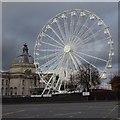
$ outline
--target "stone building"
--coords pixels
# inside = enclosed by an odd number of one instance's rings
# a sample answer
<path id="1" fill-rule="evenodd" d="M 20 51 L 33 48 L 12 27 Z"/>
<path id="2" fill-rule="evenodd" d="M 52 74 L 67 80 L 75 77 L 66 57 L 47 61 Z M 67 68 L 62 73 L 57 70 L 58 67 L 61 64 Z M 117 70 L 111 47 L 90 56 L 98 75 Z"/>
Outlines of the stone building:
<path id="1" fill-rule="evenodd" d="M 39 76 L 35 73 L 36 71 L 34 63 L 34 60 L 32 56 L 30 54 L 29 56 L 28 48 L 26 44 L 24 44 L 22 54 L 17 57 L 11 66 L 9 70 L 10 71 L 4 72 L 2 72 L 2 81 L 1 94 L 4 96 L 27 96 L 31 95 L 31 90 L 37 88 L 41 87 L 40 86 L 40 81 Z"/>

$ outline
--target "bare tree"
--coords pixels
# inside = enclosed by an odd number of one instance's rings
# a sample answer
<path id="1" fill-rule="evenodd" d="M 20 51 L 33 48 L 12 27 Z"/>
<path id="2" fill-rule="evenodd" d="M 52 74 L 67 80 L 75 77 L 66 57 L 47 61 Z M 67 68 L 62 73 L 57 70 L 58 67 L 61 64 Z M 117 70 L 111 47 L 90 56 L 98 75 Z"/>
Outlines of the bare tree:
<path id="1" fill-rule="evenodd" d="M 77 73 L 73 74 L 72 73 L 70 79 L 69 88 L 70 90 L 81 89 L 81 86 L 84 90 L 89 91 L 89 89 L 93 87 L 93 89 L 96 85 L 100 84 L 100 77 L 99 73 L 97 69 L 89 65 L 85 65 L 83 66 L 79 66 L 79 71 L 78 69 Z"/>

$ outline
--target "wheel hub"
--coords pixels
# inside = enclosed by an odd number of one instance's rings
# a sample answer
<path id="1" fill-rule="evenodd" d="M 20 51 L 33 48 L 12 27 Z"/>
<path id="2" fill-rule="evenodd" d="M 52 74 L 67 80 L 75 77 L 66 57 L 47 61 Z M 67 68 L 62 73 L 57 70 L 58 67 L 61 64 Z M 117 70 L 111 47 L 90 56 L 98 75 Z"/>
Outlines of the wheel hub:
<path id="1" fill-rule="evenodd" d="M 64 50 L 65 53 L 67 53 L 71 51 L 71 47 L 69 45 L 65 45 Z"/>

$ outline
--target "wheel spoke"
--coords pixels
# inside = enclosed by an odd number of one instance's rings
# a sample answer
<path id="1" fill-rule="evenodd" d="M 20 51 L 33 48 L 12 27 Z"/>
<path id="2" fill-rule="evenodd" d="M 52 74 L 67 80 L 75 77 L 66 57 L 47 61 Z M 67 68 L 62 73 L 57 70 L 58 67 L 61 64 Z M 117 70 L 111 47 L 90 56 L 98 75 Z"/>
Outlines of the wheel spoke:
<path id="1" fill-rule="evenodd" d="M 60 62 L 62 55 L 62 54 L 58 56 L 56 56 L 57 58 L 55 62 L 54 60 L 54 65 L 56 63 L 56 64 L 55 68 L 53 64 L 54 69 L 57 68 L 58 65 L 56 62 L 59 60 Z M 46 73 L 50 71 L 49 70 L 52 68 L 50 66 L 49 68 L 46 72 Z M 49 73 L 45 76 L 46 78 Z"/>
<path id="2" fill-rule="evenodd" d="M 79 33 L 76 33 L 77 36 L 80 32 L 81 33 L 82 30 L 85 25 L 89 19 L 89 15 L 86 20 L 78 32 Z"/>
<path id="3" fill-rule="evenodd" d="M 82 57 L 77 53 L 74 54 L 80 58 L 80 59 L 84 61 L 88 64 L 99 70 L 100 71 L 102 71 L 98 68 L 96 68 L 97 67 Z"/>
<path id="4" fill-rule="evenodd" d="M 48 59 L 52 57 L 57 56 L 59 52 L 55 52 L 57 53 L 54 53 L 47 55 L 39 57 L 41 60 L 46 59 Z"/>
<path id="5" fill-rule="evenodd" d="M 70 27 L 70 35 L 74 34 L 73 33 L 74 27 L 74 23 L 73 16 L 71 16 Z"/>
<path id="6" fill-rule="evenodd" d="M 76 24 L 74 32 L 74 34 L 78 32 L 77 31 L 79 30 L 79 27 L 81 23 L 81 19 L 79 18 L 81 18 L 80 14 Z"/>
<path id="7" fill-rule="evenodd" d="M 83 49 L 85 50 L 81 49 L 82 52 L 87 52 L 85 51 L 90 52 L 95 52 L 95 51 L 99 52 L 106 51 L 101 49 L 100 50 L 96 49 L 98 50 L 94 49 L 96 50 L 92 49 Z M 83 48 L 85 47 L 80 47 Z"/>
<path id="8" fill-rule="evenodd" d="M 57 43 L 62 47 L 65 46 L 59 42 L 52 37 L 45 33 L 46 36 L 49 37 L 49 38 Z"/>
<path id="9" fill-rule="evenodd" d="M 95 40 L 91 43 L 93 44 L 97 45 L 95 46 L 102 44 L 103 44 L 103 42 L 113 37 L 110 36 L 102 39 L 96 40 Z M 86 48 L 88 48 L 87 45 L 90 45 L 86 43 L 84 46 L 84 43 L 82 42 L 78 42 L 77 44 L 79 47 L 78 46 L 78 50 L 79 48 L 84 48 L 85 46 L 86 44 Z M 107 51 L 104 49 L 104 50 L 100 48 L 100 50 L 98 50 L 98 48 L 96 46 L 97 50 L 94 51 Z M 95 50 L 89 49 L 85 49 L 85 51 L 93 51 Z M 81 46 L 78 45 L 83 45 Z M 88 41 L 88 43 L 89 43 L 89 42 Z M 82 50 L 83 50 L 84 49 L 82 49 Z"/>
<path id="10" fill-rule="evenodd" d="M 90 26 L 92 27 L 89 28 L 86 26 L 88 28 L 87 31 L 85 31 L 81 36 L 80 34 L 80 38 L 83 40 L 87 35 L 87 34 L 92 33 L 93 34 L 92 30 L 94 27 L 95 24 L 96 26 L 97 20 L 96 23 L 95 21 L 93 25 Z M 73 38 L 75 39 L 73 40 L 77 42 L 77 38 Z M 80 33 L 80 30 L 77 35 L 76 35 L 77 37 Z M 85 35 L 85 37 L 83 39 L 82 37 Z"/>
<path id="11" fill-rule="evenodd" d="M 77 46 L 80 46 L 78 45 L 83 44 L 83 41 L 82 43 L 80 37 L 78 37 L 74 39 L 75 40 L 71 42 L 76 43 Z M 73 38 L 74 38 L 74 37 L 73 36 Z"/>
<path id="12" fill-rule="evenodd" d="M 107 40 L 113 38 L 110 36 L 102 39 L 100 39 L 94 40 L 93 43 L 98 44 L 103 44 L 103 42 Z M 88 41 L 88 43 L 89 43 L 89 42 Z M 84 43 L 83 42 L 83 44 L 84 44 Z"/>
<path id="13" fill-rule="evenodd" d="M 67 58 L 66 65 L 66 70 L 65 68 L 66 72 L 66 76 L 65 74 L 66 78 L 68 75 L 68 60 Z"/>
<path id="14" fill-rule="evenodd" d="M 107 63 L 107 60 L 105 60 L 101 58 L 94 56 L 86 54 L 82 52 L 78 52 L 78 53 L 83 55 L 86 56 L 99 60 Z"/>
<path id="15" fill-rule="evenodd" d="M 60 62 L 58 64 L 59 66 L 57 67 L 61 67 L 64 62 L 65 54 L 65 52 L 62 57 Z"/>
<path id="16" fill-rule="evenodd" d="M 74 55 L 75 60 L 77 61 L 78 65 L 82 65 L 81 61 Z"/>
<path id="17" fill-rule="evenodd" d="M 94 26 L 97 24 L 98 20 L 95 22 L 93 22 L 95 23 L 91 25 L 87 30 L 87 31 L 84 32 L 81 36 L 81 38 L 93 30 L 91 29 L 94 29 Z"/>
<path id="18" fill-rule="evenodd" d="M 52 70 L 56 70 L 54 69 L 59 65 L 57 64 L 58 60 L 56 58 L 56 62 L 55 60 L 54 63 L 50 66 L 46 72 L 47 74 L 52 68 Z M 59 58 L 60 58 L 60 57 L 59 56 Z"/>
<path id="19" fill-rule="evenodd" d="M 94 37 L 95 38 L 95 36 L 99 35 L 100 32 L 106 28 L 103 28 L 99 30 L 91 35 L 84 39 L 83 40 L 84 44 L 88 43 L 88 41 L 89 43 L 91 39 L 93 40 L 95 39 L 92 39 Z"/>
<path id="20" fill-rule="evenodd" d="M 48 42 L 40 41 L 43 43 L 47 45 L 53 46 L 54 47 L 63 49 L 63 47 L 51 44 L 52 43 L 46 43 Z"/>
<path id="21" fill-rule="evenodd" d="M 57 59 L 58 59 L 58 56 L 57 56 L 53 58 L 49 61 L 41 65 L 39 68 L 44 67 L 49 65 Z"/>
<path id="22" fill-rule="evenodd" d="M 52 65 L 47 69 L 46 73 L 48 73 L 52 70 L 56 70 L 55 69 L 57 66 L 57 61 L 58 60 L 54 61 Z"/>
<path id="23" fill-rule="evenodd" d="M 59 39 L 63 44 L 64 44 L 63 40 L 61 38 L 51 26 L 50 28 L 53 32 Z"/>
<path id="24" fill-rule="evenodd" d="M 65 36 L 61 26 L 59 22 L 60 21 L 56 22 L 59 30 L 61 34 L 64 41 L 65 41 Z"/>
<path id="25" fill-rule="evenodd" d="M 113 38 L 110 36 L 102 39 L 96 40 L 100 42 L 103 41 Z"/>
<path id="26" fill-rule="evenodd" d="M 39 49 L 39 51 L 46 52 L 60 52 L 61 49 Z"/>
<path id="27" fill-rule="evenodd" d="M 68 24 L 67 23 L 67 18 L 64 18 L 64 25 L 66 37 L 66 40 L 68 40 L 69 36 Z"/>
<path id="28" fill-rule="evenodd" d="M 70 56 L 76 69 L 76 71 L 78 67 L 72 55 L 71 54 L 70 52 L 69 54 Z"/>
<path id="29" fill-rule="evenodd" d="M 82 30 L 81 28 L 81 31 L 78 33 L 78 37 L 79 35 L 82 39 L 81 35 L 83 34 L 89 29 L 87 25 L 84 25 Z M 92 33 L 92 30 L 89 31 Z"/>

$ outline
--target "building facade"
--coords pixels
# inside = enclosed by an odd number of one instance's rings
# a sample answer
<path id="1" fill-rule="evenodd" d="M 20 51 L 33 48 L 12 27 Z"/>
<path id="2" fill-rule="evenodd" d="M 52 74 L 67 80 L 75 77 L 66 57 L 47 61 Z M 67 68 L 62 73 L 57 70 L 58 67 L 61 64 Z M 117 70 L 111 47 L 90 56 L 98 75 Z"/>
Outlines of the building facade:
<path id="1" fill-rule="evenodd" d="M 31 91 L 32 89 L 39 88 L 40 86 L 40 79 L 38 75 L 37 76 L 35 67 L 34 63 L 34 60 L 32 56 L 30 54 L 29 56 L 28 48 L 26 44 L 24 44 L 22 54 L 17 57 L 14 62 L 11 66 L 9 70 L 10 71 L 4 72 L 2 72 L 2 81 L 1 94 L 4 96 L 30 96 L 32 94 Z"/>
<path id="2" fill-rule="evenodd" d="M 112 86 L 112 90 L 116 92 L 120 92 L 120 76 L 114 76 L 110 82 Z"/>

